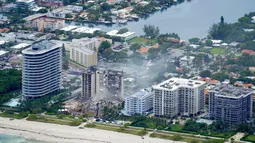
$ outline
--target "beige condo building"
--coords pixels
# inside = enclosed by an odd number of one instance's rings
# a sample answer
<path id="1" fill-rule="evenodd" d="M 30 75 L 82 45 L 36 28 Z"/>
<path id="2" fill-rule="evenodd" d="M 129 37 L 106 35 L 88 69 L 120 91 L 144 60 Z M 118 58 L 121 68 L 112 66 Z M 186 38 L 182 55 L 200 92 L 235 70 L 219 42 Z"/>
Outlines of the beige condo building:
<path id="1" fill-rule="evenodd" d="M 97 64 L 97 52 L 94 51 L 89 48 L 85 47 L 71 46 L 70 49 L 70 59 L 75 62 L 85 67 L 96 66 Z"/>

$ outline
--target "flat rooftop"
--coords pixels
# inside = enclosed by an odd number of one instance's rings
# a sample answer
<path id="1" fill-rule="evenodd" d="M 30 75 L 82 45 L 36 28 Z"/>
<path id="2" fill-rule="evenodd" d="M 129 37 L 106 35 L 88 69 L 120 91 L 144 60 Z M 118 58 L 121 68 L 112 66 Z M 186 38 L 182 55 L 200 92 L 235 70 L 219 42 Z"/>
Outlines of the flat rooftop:
<path id="1" fill-rule="evenodd" d="M 72 30 L 72 32 L 85 33 L 93 34 L 95 31 L 101 31 L 101 29 L 99 28 L 95 28 L 83 27 L 79 27 L 79 28 Z"/>
<path id="2" fill-rule="evenodd" d="M 216 86 L 209 90 L 209 92 L 215 92 L 216 94 L 216 96 L 220 96 L 227 97 L 232 98 L 230 97 L 234 98 L 249 95 L 247 94 L 253 93 L 253 90 L 249 88 L 241 87 L 236 87 L 232 85 L 228 84 L 222 84 L 217 86 Z"/>
<path id="3" fill-rule="evenodd" d="M 131 95 L 130 97 L 141 98 L 147 97 L 148 96 L 154 93 L 151 91 L 153 91 L 151 87 L 149 87 L 144 89 L 143 89 Z"/>
<path id="4" fill-rule="evenodd" d="M 135 32 L 129 32 L 129 31 L 125 33 L 121 34 L 118 34 L 118 30 L 113 30 L 111 31 L 110 31 L 106 33 L 107 35 L 121 37 L 126 38 L 127 37 L 135 34 Z"/>
<path id="5" fill-rule="evenodd" d="M 1 50 L 0 50 L 0 56 L 4 55 L 5 54 L 9 52 Z"/>
<path id="6" fill-rule="evenodd" d="M 165 90 L 172 91 L 177 89 L 181 87 L 194 88 L 198 87 L 205 84 L 207 82 L 196 80 L 187 79 L 179 78 L 171 78 L 157 85 L 153 86 L 154 89 Z"/>
<path id="7" fill-rule="evenodd" d="M 70 31 L 78 27 L 79 26 L 75 26 L 71 25 L 66 27 L 65 27 L 59 30 L 67 31 Z"/>
<path id="8" fill-rule="evenodd" d="M 25 43 L 21 43 L 17 45 L 11 47 L 11 49 L 22 49 L 26 47 L 30 46 L 30 44 Z"/>
<path id="9" fill-rule="evenodd" d="M 38 43 L 34 44 L 28 48 L 22 51 L 23 54 L 34 54 L 34 55 L 38 54 L 42 54 L 46 52 L 50 51 L 56 48 L 61 47 L 61 45 L 59 44 L 57 44 L 52 41 L 45 40 L 43 41 L 42 41 Z"/>

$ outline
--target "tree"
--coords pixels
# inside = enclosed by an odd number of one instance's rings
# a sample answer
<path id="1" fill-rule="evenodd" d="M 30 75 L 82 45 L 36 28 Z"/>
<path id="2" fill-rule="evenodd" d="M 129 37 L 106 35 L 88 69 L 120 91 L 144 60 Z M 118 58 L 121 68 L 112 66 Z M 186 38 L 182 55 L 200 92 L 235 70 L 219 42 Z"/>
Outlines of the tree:
<path id="1" fill-rule="evenodd" d="M 63 63 L 62 61 L 62 66 L 64 70 L 68 70 L 69 68 L 69 58 L 66 54 L 66 50 L 64 44 L 62 46 L 62 57 L 63 61 L 62 59 Z"/>
<path id="2" fill-rule="evenodd" d="M 184 138 L 178 134 L 176 134 L 172 136 L 173 141 L 180 141 Z"/>
<path id="3" fill-rule="evenodd" d="M 103 11 L 108 11 L 113 7 L 107 3 L 103 3 L 101 7 Z"/>
<path id="4" fill-rule="evenodd" d="M 107 41 L 103 41 L 100 45 L 99 47 L 99 51 L 97 51 L 101 54 L 107 49 L 111 47 L 111 44 Z"/>
<path id="5" fill-rule="evenodd" d="M 44 8 L 42 9 L 41 9 L 37 12 L 40 13 L 47 13 L 48 11 L 48 10 Z"/>
<path id="6" fill-rule="evenodd" d="M 160 33 L 160 32 L 159 28 L 154 26 L 155 25 L 145 25 L 143 29 L 144 32 L 146 37 L 151 37 L 149 38 L 154 39 L 158 37 Z"/>
<path id="7" fill-rule="evenodd" d="M 221 24 L 224 24 L 224 18 L 225 17 L 221 16 Z"/>
<path id="8" fill-rule="evenodd" d="M 191 38 L 190 40 L 189 38 L 189 42 L 192 44 L 199 44 L 200 40 L 199 38 Z"/>
<path id="9" fill-rule="evenodd" d="M 248 17 L 243 16 L 245 17 L 240 17 L 238 20 L 238 22 L 243 23 L 250 23 L 250 18 Z"/>
<path id="10" fill-rule="evenodd" d="M 206 44 L 205 42 L 206 46 L 212 46 L 213 44 L 214 43 L 210 40 L 206 40 Z"/>
<path id="11" fill-rule="evenodd" d="M 149 59 L 153 59 L 157 58 L 159 51 L 159 49 L 151 48 L 148 50 L 148 54 L 147 58 Z"/>
<path id="12" fill-rule="evenodd" d="M 131 45 L 129 49 L 133 51 L 134 52 L 141 48 L 141 44 L 135 43 Z"/>
<path id="13" fill-rule="evenodd" d="M 206 77 L 210 77 L 212 73 L 210 72 L 212 71 L 206 70 L 202 71 L 201 71 L 199 75 L 201 76 L 199 77 L 205 78 Z"/>
<path id="14" fill-rule="evenodd" d="M 239 124 L 237 131 L 238 130 L 239 132 L 243 132 L 250 133 L 252 132 L 252 128 L 251 124 L 247 123 L 243 123 Z"/>
<path id="15" fill-rule="evenodd" d="M 123 34 L 129 31 L 127 28 L 123 28 L 121 29 L 116 33 L 119 34 Z"/>
<path id="16" fill-rule="evenodd" d="M 72 18 L 73 17 L 72 14 L 68 13 L 65 15 L 65 18 Z"/>

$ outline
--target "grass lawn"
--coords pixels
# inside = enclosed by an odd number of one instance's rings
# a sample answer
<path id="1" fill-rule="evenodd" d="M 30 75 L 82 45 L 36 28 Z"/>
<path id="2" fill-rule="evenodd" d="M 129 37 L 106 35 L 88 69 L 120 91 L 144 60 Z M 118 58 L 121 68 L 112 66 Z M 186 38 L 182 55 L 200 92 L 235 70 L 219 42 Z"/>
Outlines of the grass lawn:
<path id="1" fill-rule="evenodd" d="M 155 138 L 159 138 L 171 140 L 177 141 L 192 142 L 203 143 L 205 141 L 209 140 L 214 142 L 215 143 L 222 143 L 225 141 L 221 140 L 216 140 L 216 139 L 214 140 L 202 138 L 196 137 L 193 136 L 193 137 L 182 135 L 181 136 L 176 134 L 177 135 L 166 134 L 156 133 L 152 133 L 151 132 L 150 137 Z"/>
<path id="2" fill-rule="evenodd" d="M 149 44 L 153 45 L 157 43 L 157 40 L 154 39 L 154 40 L 149 39 L 141 37 L 137 37 L 132 39 L 129 41 L 133 43 L 144 44 Z"/>
<path id="3" fill-rule="evenodd" d="M 67 118 L 59 119 L 55 116 L 43 115 L 38 115 L 32 114 L 26 119 L 30 121 L 35 121 L 47 123 L 59 124 L 64 125 L 76 126 L 80 125 L 82 121 L 80 120 L 76 120 Z"/>
<path id="4" fill-rule="evenodd" d="M 93 125 L 89 124 L 85 125 L 85 127 L 92 128 L 100 129 L 105 130 L 111 131 L 124 133 L 136 135 L 141 136 L 143 136 L 147 134 L 147 131 L 139 129 L 130 128 L 126 128 L 112 125 L 98 124 L 98 123 L 96 124 L 91 124 Z"/>
<path id="5" fill-rule="evenodd" d="M 250 135 L 246 137 L 242 140 L 246 141 L 255 142 L 255 135 Z"/>
<path id="6" fill-rule="evenodd" d="M 26 113 L 10 113 L 4 112 L 0 114 L 1 117 L 13 118 L 18 119 L 22 119 L 28 116 L 28 114 Z"/>
<path id="7" fill-rule="evenodd" d="M 178 125 L 172 125 L 171 128 L 172 131 L 182 131 L 183 127 L 184 126 Z"/>
<path id="8" fill-rule="evenodd" d="M 225 51 L 224 48 L 212 48 L 210 51 L 211 54 L 223 55 Z"/>

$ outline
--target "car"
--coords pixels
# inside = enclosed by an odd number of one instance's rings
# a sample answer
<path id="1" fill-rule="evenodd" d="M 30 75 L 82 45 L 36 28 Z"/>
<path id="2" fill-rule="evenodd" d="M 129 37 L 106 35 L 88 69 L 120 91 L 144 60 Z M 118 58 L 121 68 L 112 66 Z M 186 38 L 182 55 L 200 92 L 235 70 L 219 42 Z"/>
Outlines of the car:
<path id="1" fill-rule="evenodd" d="M 84 127 L 80 126 L 79 129 L 84 129 Z"/>
<path id="2" fill-rule="evenodd" d="M 8 119 L 11 121 L 15 119 L 13 118 Z"/>

